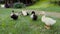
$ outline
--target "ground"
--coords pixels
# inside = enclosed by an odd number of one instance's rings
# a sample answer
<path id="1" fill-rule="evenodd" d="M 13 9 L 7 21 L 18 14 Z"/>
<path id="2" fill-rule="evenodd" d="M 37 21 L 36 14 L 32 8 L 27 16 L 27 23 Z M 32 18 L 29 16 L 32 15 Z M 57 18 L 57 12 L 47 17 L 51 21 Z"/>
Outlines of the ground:
<path id="1" fill-rule="evenodd" d="M 14 12 L 19 12 L 23 9 L 6 9 L 7 8 L 3 9 L 4 8 L 0 9 L 0 34 L 60 34 L 60 18 L 53 16 L 49 15 L 51 16 L 48 16 L 56 20 L 57 21 L 52 27 L 50 30 L 45 29 L 44 26 L 45 25 L 42 21 L 41 23 L 41 17 L 42 16 L 38 15 L 38 20 L 37 21 L 33 21 L 30 17 L 31 16 L 24 16 L 26 17 L 22 16 L 19 16 L 18 20 L 13 20 L 10 18 L 10 14 L 12 10 L 16 11 Z M 50 13 L 50 12 L 49 11 L 49 13 Z"/>
<path id="2" fill-rule="evenodd" d="M 51 4 L 48 2 L 42 1 L 41 3 L 40 1 L 35 4 L 31 6 L 24 8 L 20 9 L 8 8 L 0 8 L 0 34 L 60 34 L 60 6 L 56 6 L 52 4 Z M 24 16 L 26 17 L 22 16 L 19 16 L 18 20 L 14 20 L 10 18 L 10 14 L 13 9 L 15 12 L 19 12 L 23 9 L 24 11 L 24 9 L 30 12 L 31 12 L 31 10 L 37 11 L 36 12 L 38 15 L 38 20 L 37 21 L 33 21 L 30 17 L 31 16 Z M 50 17 L 56 20 L 57 21 L 52 27 L 50 30 L 45 29 L 44 26 L 45 25 L 42 21 L 41 23 L 41 17 L 43 17 L 39 14 L 41 11 L 45 11 L 48 17 Z"/>

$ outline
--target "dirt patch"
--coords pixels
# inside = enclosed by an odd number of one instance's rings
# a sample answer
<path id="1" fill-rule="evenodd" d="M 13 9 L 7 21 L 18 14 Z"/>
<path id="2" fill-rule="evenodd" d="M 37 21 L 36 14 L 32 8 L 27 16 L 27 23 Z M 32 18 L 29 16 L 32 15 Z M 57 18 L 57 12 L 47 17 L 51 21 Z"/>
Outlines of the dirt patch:
<path id="1" fill-rule="evenodd" d="M 46 13 L 46 15 L 54 17 L 60 18 L 60 13 L 58 12 L 49 12 L 45 11 Z M 36 13 L 36 14 L 40 15 L 42 11 L 36 10 L 34 10 Z M 30 13 L 33 11 L 33 10 L 26 10 Z"/>

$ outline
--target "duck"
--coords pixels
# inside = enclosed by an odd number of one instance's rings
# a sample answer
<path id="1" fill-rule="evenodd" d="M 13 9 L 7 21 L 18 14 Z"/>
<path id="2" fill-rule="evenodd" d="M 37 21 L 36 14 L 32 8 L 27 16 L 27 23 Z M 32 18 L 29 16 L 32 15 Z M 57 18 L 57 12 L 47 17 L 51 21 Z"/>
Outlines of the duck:
<path id="1" fill-rule="evenodd" d="M 34 20 L 37 20 L 37 16 L 33 10 L 30 17 Z"/>
<path id="2" fill-rule="evenodd" d="M 5 5 L 1 5 L 1 8 L 5 8 Z"/>
<path id="3" fill-rule="evenodd" d="M 42 17 L 41 20 L 44 24 L 45 22 L 45 28 L 47 29 L 51 29 L 51 25 L 52 27 L 56 22 L 57 21 L 52 18 L 48 17 L 47 17 L 44 11 L 42 11 L 41 15 L 42 13 Z"/>
<path id="4" fill-rule="evenodd" d="M 18 18 L 18 13 L 14 13 L 14 10 L 12 10 L 11 17 L 13 20 L 17 20 Z"/>
<path id="5" fill-rule="evenodd" d="M 24 16 L 28 16 L 29 14 L 26 10 L 22 10 L 22 15 Z"/>

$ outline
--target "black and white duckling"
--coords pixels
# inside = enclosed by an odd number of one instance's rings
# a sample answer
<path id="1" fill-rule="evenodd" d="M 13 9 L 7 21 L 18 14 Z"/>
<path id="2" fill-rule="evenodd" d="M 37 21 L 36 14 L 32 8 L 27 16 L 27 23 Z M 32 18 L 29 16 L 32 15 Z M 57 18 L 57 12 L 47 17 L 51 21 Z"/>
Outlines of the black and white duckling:
<path id="1" fill-rule="evenodd" d="M 30 14 L 27 12 L 28 11 L 22 10 L 22 15 L 24 16 L 28 16 Z"/>
<path id="2" fill-rule="evenodd" d="M 34 20 L 37 20 L 37 14 L 36 16 L 34 11 L 33 10 L 30 17 Z"/>
<path id="3" fill-rule="evenodd" d="M 14 9 L 11 14 L 11 18 L 14 20 L 17 20 L 18 18 L 18 13 L 14 13 Z"/>

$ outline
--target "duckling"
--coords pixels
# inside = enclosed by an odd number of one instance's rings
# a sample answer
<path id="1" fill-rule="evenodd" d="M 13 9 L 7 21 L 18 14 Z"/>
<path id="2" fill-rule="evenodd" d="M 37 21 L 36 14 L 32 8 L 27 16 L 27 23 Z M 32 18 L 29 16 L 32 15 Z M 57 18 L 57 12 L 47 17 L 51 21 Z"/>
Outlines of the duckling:
<path id="1" fill-rule="evenodd" d="M 1 5 L 1 8 L 5 8 L 5 5 Z"/>
<path id="2" fill-rule="evenodd" d="M 34 20 L 37 20 L 37 14 L 36 16 L 34 11 L 33 10 L 31 14 L 33 15 L 29 16 Z"/>
<path id="3" fill-rule="evenodd" d="M 29 13 L 23 10 L 22 11 L 22 15 L 24 16 L 28 16 L 29 14 Z"/>
<path id="4" fill-rule="evenodd" d="M 45 23 L 45 27 L 46 29 L 50 29 L 52 25 L 56 23 L 56 20 L 52 19 L 53 18 L 46 17 L 45 12 L 43 10 L 42 15 L 43 15 L 41 19 L 41 21 Z"/>
<path id="5" fill-rule="evenodd" d="M 11 18 L 14 20 L 17 20 L 18 18 L 18 13 L 14 13 L 14 9 L 11 14 Z"/>

